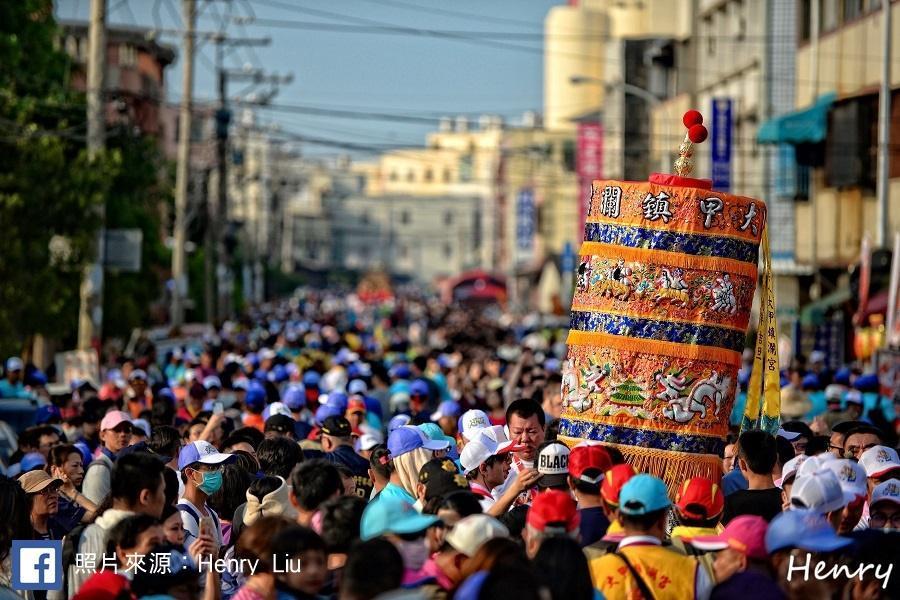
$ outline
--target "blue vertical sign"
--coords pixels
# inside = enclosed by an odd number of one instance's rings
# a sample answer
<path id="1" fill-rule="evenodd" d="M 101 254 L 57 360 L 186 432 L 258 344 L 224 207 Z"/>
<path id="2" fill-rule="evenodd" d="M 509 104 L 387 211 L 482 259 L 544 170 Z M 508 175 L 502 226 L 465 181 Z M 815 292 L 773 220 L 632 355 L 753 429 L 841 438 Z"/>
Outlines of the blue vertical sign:
<path id="1" fill-rule="evenodd" d="M 714 98 L 712 109 L 712 140 L 711 157 L 713 189 L 719 191 L 726 192 L 730 191 L 731 183 L 732 154 L 733 104 L 731 98 Z"/>
<path id="2" fill-rule="evenodd" d="M 533 258 L 534 246 L 534 239 L 536 231 L 536 221 L 534 191 L 530 188 L 522 188 L 517 195 L 516 208 L 516 262 L 520 264 L 528 262 Z"/>

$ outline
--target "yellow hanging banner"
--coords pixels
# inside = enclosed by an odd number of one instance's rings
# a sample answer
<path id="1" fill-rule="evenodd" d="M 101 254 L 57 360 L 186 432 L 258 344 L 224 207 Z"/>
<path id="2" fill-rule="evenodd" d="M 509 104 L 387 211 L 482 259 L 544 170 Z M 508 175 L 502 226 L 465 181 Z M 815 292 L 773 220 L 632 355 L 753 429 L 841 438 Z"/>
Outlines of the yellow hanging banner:
<path id="1" fill-rule="evenodd" d="M 767 226 L 762 233 L 761 248 L 763 266 L 761 288 L 760 316 L 753 365 L 741 427 L 742 432 L 751 429 L 762 429 L 775 436 L 780 424 L 780 383 L 776 305 Z"/>

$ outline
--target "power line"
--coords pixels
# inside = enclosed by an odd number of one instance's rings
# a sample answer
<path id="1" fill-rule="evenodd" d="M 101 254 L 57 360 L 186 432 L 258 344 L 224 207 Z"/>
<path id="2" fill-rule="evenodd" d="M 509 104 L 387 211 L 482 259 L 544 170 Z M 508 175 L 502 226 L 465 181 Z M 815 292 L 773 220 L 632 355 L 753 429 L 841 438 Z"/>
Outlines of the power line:
<path id="1" fill-rule="evenodd" d="M 445 9 L 422 6 L 411 4 L 397 0 L 363 0 L 367 2 L 382 6 L 393 6 L 417 12 L 424 13 L 442 15 L 471 21 L 482 22 L 506 23 L 531 28 L 537 28 L 538 26 L 531 22 L 521 20 L 477 14 L 459 12 Z"/>

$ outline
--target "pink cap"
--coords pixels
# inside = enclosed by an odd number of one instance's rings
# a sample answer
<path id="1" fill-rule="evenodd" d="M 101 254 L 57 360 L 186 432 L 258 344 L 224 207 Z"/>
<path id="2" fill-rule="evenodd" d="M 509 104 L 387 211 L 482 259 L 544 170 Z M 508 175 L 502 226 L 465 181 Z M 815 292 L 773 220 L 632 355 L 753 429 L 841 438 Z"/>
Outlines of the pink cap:
<path id="1" fill-rule="evenodd" d="M 763 560 L 767 558 L 765 539 L 768 524 L 762 517 L 754 515 L 742 515 L 732 519 L 719 536 L 700 536 L 689 539 L 692 545 L 701 550 L 721 550 L 727 548 L 732 548 L 744 554 L 751 559 Z"/>
<path id="2" fill-rule="evenodd" d="M 132 420 L 129 414 L 123 411 L 109 411 L 103 418 L 100 425 L 100 431 L 113 429 L 122 423 L 125 422 L 132 424 Z"/>

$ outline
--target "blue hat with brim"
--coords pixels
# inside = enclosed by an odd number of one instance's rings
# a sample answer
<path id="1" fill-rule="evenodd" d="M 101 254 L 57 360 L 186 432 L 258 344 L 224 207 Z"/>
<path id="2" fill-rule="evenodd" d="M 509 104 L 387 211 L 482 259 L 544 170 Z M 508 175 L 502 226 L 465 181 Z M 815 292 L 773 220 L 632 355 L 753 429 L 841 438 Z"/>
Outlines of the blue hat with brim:
<path id="1" fill-rule="evenodd" d="M 638 474 L 630 479 L 622 488 L 619 497 L 619 511 L 629 516 L 639 516 L 668 508 L 671 504 L 665 484 L 661 479 L 647 474 Z"/>
<path id="2" fill-rule="evenodd" d="M 851 539 L 839 536 L 821 514 L 812 511 L 799 509 L 791 509 L 781 513 L 772 520 L 765 536 L 766 549 L 769 554 L 785 549 L 798 548 L 811 552 L 832 552 L 853 543 Z"/>
<path id="3" fill-rule="evenodd" d="M 439 521 L 438 516 L 420 514 L 411 504 L 400 498 L 390 497 L 376 499 L 367 506 L 363 513 L 360 528 L 361 540 L 369 540 L 387 534 L 411 534 L 424 531 Z"/>
<path id="4" fill-rule="evenodd" d="M 422 430 L 414 426 L 405 425 L 396 429 L 389 434 L 387 445 L 392 459 L 422 447 L 433 451 L 449 449 L 449 443 L 444 440 L 433 440 L 428 438 Z"/>
<path id="5" fill-rule="evenodd" d="M 37 452 L 25 453 L 20 463 L 21 471 L 23 473 L 46 466 L 47 462 L 43 455 Z"/>

